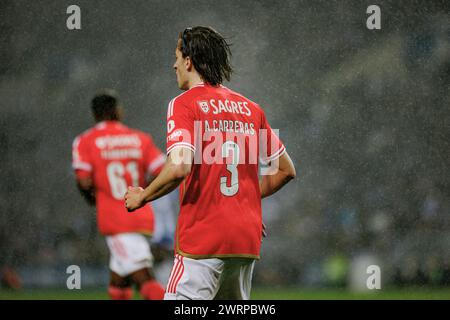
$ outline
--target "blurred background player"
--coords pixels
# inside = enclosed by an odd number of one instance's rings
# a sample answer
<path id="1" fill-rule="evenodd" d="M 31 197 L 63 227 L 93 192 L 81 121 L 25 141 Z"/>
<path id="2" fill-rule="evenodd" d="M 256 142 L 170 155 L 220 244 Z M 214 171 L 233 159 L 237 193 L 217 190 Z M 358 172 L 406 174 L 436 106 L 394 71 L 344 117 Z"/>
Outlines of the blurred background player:
<path id="1" fill-rule="evenodd" d="M 295 168 L 283 144 L 269 126 L 263 110 L 255 103 L 241 95 L 221 85 L 224 79 L 230 80 L 232 69 L 229 63 L 230 48 L 224 38 L 214 30 L 208 27 L 186 28 L 179 36 L 175 52 L 176 60 L 174 67 L 179 88 L 185 91 L 170 102 L 167 115 L 167 160 L 160 174 L 146 189 L 130 187 L 125 197 L 127 208 L 132 211 L 170 192 L 180 185 L 180 211 L 176 234 L 175 261 L 166 290 L 165 299 L 249 299 L 254 263 L 259 258 L 263 229 L 261 207 L 261 199 L 274 193 L 295 177 Z M 278 162 L 277 170 L 259 180 L 258 157 L 266 164 Z M 197 159 L 193 165 L 194 154 Z"/>
<path id="2" fill-rule="evenodd" d="M 179 194 L 175 191 L 151 203 L 154 215 L 154 231 L 151 238 L 151 250 L 154 260 L 154 270 L 156 278 L 162 283 L 167 283 L 172 266 L 172 261 L 174 253 L 174 238 L 176 223 L 176 217 L 178 213 L 179 203 Z"/>
<path id="3" fill-rule="evenodd" d="M 147 237 L 152 235 L 154 228 L 154 220 L 152 207 L 148 205 L 143 207 L 134 214 L 130 214 L 123 205 L 123 200 L 127 185 L 140 186 L 146 184 L 161 171 L 165 157 L 154 144 L 151 137 L 145 133 L 128 127 L 121 123 L 122 113 L 122 107 L 114 91 L 106 90 L 93 97 L 91 106 L 96 125 L 78 136 L 73 143 L 73 167 L 75 171 L 78 188 L 89 204 L 96 205 L 97 213 L 97 222 L 100 233 L 106 237 L 106 241 L 110 251 L 110 281 L 108 289 L 108 293 L 111 299 L 120 300 L 131 299 L 133 295 L 132 284 L 136 284 L 137 288 L 144 299 L 156 300 L 163 299 L 164 289 L 155 279 L 153 268 L 153 259 Z"/>

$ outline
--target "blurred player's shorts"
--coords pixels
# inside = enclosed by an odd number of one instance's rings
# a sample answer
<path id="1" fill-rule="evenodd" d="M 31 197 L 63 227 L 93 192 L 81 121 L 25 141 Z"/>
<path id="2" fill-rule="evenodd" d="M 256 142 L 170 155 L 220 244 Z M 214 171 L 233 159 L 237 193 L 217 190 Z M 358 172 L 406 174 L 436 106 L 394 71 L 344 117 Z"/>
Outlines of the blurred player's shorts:
<path id="1" fill-rule="evenodd" d="M 105 237 L 110 251 L 110 261 L 109 266 L 110 270 L 122 277 L 128 276 L 132 273 L 142 269 L 152 267 L 153 265 L 153 257 L 150 250 L 149 242 L 146 236 L 139 233 L 123 233 Z"/>

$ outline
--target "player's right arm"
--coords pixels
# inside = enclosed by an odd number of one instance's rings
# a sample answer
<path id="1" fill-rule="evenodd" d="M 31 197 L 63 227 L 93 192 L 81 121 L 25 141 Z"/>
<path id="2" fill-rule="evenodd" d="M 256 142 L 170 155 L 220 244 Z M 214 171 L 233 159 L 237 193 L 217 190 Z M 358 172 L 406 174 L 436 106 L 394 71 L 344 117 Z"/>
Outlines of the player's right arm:
<path id="1" fill-rule="evenodd" d="M 150 135 L 145 135 L 143 139 L 145 141 L 144 146 L 143 155 L 144 153 L 144 164 L 146 168 L 145 184 L 148 185 L 160 174 L 163 167 L 165 163 L 166 158 L 159 148 L 154 144 L 153 140 Z"/>
<path id="2" fill-rule="evenodd" d="M 190 174 L 194 155 L 193 151 L 188 148 L 181 147 L 169 153 L 165 164 L 160 173 L 145 189 L 137 187 L 129 187 L 125 195 L 125 207 L 131 212 L 141 207 L 146 203 L 156 200 L 175 190 L 185 178 Z"/>
<path id="3" fill-rule="evenodd" d="M 265 198 L 273 194 L 279 190 L 291 180 L 296 177 L 296 173 L 295 168 L 291 159 L 286 150 L 276 161 L 278 161 L 278 169 L 276 173 L 272 175 L 264 175 L 260 182 L 261 198 Z"/>
<path id="4" fill-rule="evenodd" d="M 73 143 L 72 150 L 72 166 L 75 172 L 77 187 L 81 194 L 88 204 L 94 206 L 96 202 L 95 195 L 95 190 L 94 185 L 92 179 L 92 172 L 93 168 L 88 148 L 85 140 L 83 136 L 76 138 Z"/>
<path id="5" fill-rule="evenodd" d="M 78 189 L 83 197 L 89 205 L 94 206 L 95 206 L 96 202 L 95 193 L 95 189 L 93 185 L 92 180 L 91 178 L 78 178 L 77 176 L 77 185 Z"/>
<path id="6" fill-rule="evenodd" d="M 191 172 L 195 150 L 194 141 L 194 125 L 195 117 L 193 111 L 185 104 L 175 98 L 169 104 L 167 116 L 167 159 L 158 176 L 157 176 L 146 189 L 129 187 L 125 197 L 125 205 L 129 211 L 133 211 L 142 206 L 146 203 L 157 199 L 167 194 L 175 189 Z"/>

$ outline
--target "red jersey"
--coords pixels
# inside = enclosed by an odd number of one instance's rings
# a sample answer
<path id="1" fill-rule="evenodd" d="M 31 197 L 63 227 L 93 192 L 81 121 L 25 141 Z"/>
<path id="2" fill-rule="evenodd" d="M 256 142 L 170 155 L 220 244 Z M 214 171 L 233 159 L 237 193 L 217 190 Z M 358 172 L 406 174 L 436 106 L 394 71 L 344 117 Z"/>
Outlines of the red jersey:
<path id="1" fill-rule="evenodd" d="M 154 225 L 153 210 L 148 204 L 132 213 L 128 212 L 124 205 L 124 197 L 128 186 L 140 186 L 145 187 L 146 181 L 146 175 L 156 176 L 160 172 L 165 161 L 165 156 L 154 144 L 150 136 L 143 132 L 129 128 L 117 121 L 104 121 L 80 135 L 73 142 L 73 167 L 78 178 L 91 177 L 95 188 L 97 215 L 97 222 L 100 233 L 104 235 L 110 235 L 128 232 L 138 232 L 150 235 L 153 231 Z"/>
<path id="2" fill-rule="evenodd" d="M 206 84 L 200 84 L 190 89 L 172 100 L 169 104 L 167 118 L 167 153 L 174 152 L 181 147 L 194 151 L 194 163 L 190 174 L 180 186 L 180 211 L 175 239 L 175 249 L 178 254 L 192 258 L 236 257 L 259 258 L 262 228 L 261 197 L 259 182 L 258 161 L 270 162 L 283 154 L 285 149 L 278 137 L 270 127 L 263 111 L 257 104 L 223 86 L 214 87 Z"/>

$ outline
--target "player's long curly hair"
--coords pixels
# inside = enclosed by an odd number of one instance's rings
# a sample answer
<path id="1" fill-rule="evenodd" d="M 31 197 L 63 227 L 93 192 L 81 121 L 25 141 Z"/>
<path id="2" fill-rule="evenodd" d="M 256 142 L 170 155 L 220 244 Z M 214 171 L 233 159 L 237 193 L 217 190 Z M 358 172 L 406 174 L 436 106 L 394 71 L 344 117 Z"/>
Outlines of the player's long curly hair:
<path id="1" fill-rule="evenodd" d="M 190 57 L 196 70 L 201 76 L 204 81 L 211 85 L 216 86 L 222 83 L 224 79 L 230 81 L 231 75 L 233 71 L 229 59 L 231 55 L 230 45 L 221 34 L 210 27 L 196 26 L 197 27 L 187 28 L 179 34 L 180 44 L 180 50 L 184 58 L 188 56 Z"/>

